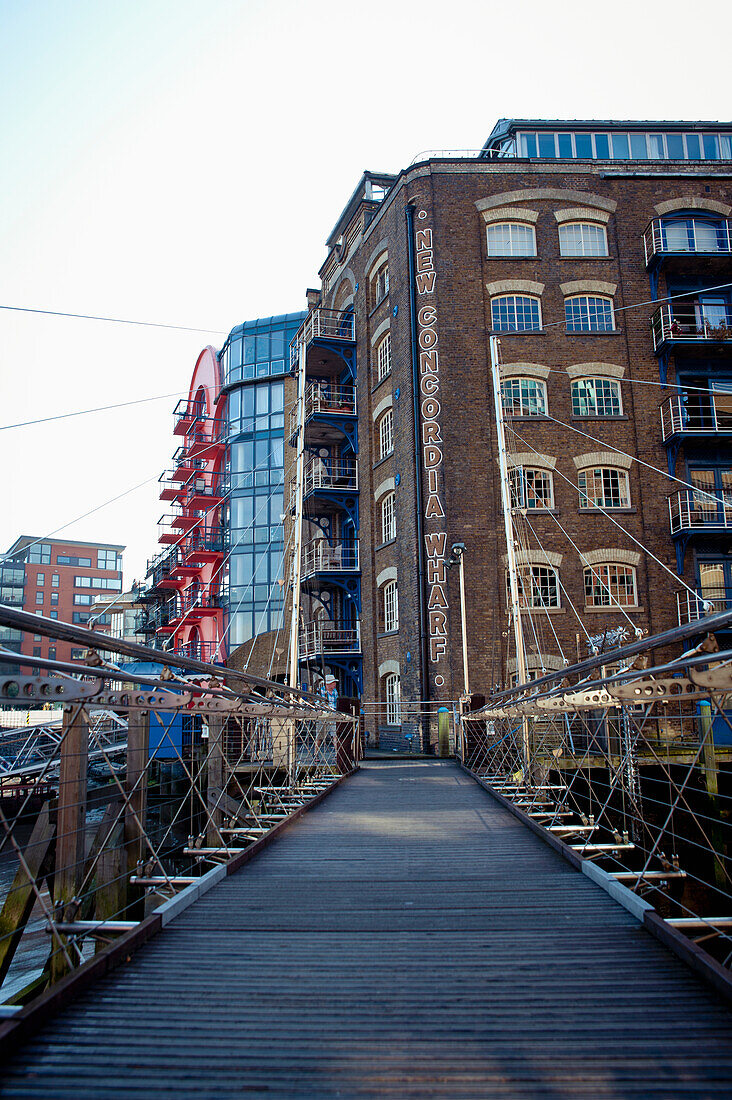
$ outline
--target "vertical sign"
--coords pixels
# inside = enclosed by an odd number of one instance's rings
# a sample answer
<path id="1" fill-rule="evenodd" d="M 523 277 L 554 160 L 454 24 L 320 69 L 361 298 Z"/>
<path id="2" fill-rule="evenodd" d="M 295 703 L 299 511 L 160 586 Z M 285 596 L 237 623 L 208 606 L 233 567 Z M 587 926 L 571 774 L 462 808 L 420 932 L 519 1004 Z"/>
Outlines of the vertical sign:
<path id="1" fill-rule="evenodd" d="M 447 665 L 448 605 L 446 579 L 446 560 L 447 538 L 444 503 L 443 446 L 441 430 L 440 375 L 438 317 L 435 294 L 436 277 L 432 230 L 425 222 L 428 213 L 421 209 L 417 215 L 420 223 L 415 230 L 415 286 L 417 306 L 417 335 L 419 351 L 420 423 L 423 482 L 424 532 L 426 563 L 427 605 L 430 668 L 435 688 L 440 689 L 445 686 Z"/>

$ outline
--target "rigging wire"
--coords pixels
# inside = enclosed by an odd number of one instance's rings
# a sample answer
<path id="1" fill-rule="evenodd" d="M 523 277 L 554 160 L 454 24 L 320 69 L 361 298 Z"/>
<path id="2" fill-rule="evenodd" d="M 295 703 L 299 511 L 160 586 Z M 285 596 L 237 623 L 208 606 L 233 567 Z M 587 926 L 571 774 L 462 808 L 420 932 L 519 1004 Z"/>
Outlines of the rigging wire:
<path id="1" fill-rule="evenodd" d="M 207 328 L 177 325 L 167 323 L 144 321 L 107 316 L 68 312 L 0 304 L 0 310 L 40 315 L 88 320 L 144 327 L 153 327 L 163 329 L 215 335 L 229 335 L 223 330 L 214 330 Z"/>

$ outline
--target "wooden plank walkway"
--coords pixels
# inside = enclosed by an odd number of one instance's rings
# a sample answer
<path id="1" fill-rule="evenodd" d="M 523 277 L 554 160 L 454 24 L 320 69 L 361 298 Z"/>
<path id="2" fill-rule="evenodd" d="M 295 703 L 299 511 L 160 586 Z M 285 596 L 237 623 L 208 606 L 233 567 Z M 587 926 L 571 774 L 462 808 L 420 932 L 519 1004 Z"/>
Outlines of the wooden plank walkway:
<path id="1" fill-rule="evenodd" d="M 593 883 L 573 869 L 450 762 L 371 761 L 254 862 L 225 880 L 25 1045 L 5 1071 L 3 1097 L 148 1098 L 438 1097 L 658 1098 L 730 1096 L 732 1089 L 732 1018 L 724 1002 Z"/>

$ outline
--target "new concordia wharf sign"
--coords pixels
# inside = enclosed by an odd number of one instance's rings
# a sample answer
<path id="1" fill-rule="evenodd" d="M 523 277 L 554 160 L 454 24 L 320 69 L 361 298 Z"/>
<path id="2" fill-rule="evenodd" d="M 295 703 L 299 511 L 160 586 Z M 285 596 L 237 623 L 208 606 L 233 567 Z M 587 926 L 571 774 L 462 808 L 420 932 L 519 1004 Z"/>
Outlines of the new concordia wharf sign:
<path id="1" fill-rule="evenodd" d="M 422 224 L 415 230 L 415 286 L 417 301 L 417 333 L 419 360 L 422 468 L 424 492 L 424 536 L 426 557 L 427 605 L 430 662 L 433 667 L 435 688 L 442 688 L 445 684 L 444 670 L 447 651 L 448 617 L 449 606 L 446 591 L 446 559 L 447 537 L 445 522 L 443 463 L 443 442 L 441 432 L 440 376 L 438 315 L 435 296 L 436 270 L 435 272 L 432 229 Z M 423 224 L 428 214 L 421 209 L 416 216 Z"/>

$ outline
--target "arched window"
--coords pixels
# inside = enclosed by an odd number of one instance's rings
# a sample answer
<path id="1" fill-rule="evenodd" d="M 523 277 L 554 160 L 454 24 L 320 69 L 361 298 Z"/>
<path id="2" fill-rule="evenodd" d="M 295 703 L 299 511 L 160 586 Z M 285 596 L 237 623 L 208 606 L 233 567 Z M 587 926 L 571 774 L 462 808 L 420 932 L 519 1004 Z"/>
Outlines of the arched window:
<path id="1" fill-rule="evenodd" d="M 381 381 L 390 373 L 391 367 L 391 348 L 390 333 L 388 330 L 377 346 L 376 352 L 377 364 L 377 382 Z"/>
<path id="2" fill-rule="evenodd" d="M 584 569 L 585 604 L 589 607 L 632 607 L 637 606 L 636 572 L 634 567 L 612 562 L 593 565 Z"/>
<path id="3" fill-rule="evenodd" d="M 509 332 L 541 331 L 541 319 L 540 298 L 524 295 L 509 294 L 495 297 L 491 299 L 492 323 L 493 330 Z"/>
<path id="4" fill-rule="evenodd" d="M 519 601 L 521 607 L 527 609 L 537 609 L 556 608 L 560 607 L 560 594 L 558 574 L 557 570 L 551 566 L 543 565 L 529 564 L 518 566 L 518 575 Z M 507 599 L 510 607 L 510 580 L 507 571 L 506 578 Z"/>
<path id="5" fill-rule="evenodd" d="M 397 580 L 390 580 L 383 586 L 384 632 L 390 632 L 398 630 L 399 626 L 398 593 Z"/>
<path id="6" fill-rule="evenodd" d="M 600 332 L 613 331 L 615 327 L 612 299 L 593 295 L 577 295 L 565 299 L 565 315 L 567 332 Z"/>
<path id="7" fill-rule="evenodd" d="M 385 543 L 396 538 L 395 492 L 389 492 L 383 497 L 381 505 L 381 541 Z"/>
<path id="8" fill-rule="evenodd" d="M 606 231 L 603 225 L 586 222 L 569 222 L 559 226 L 560 255 L 564 257 L 607 256 L 608 251 Z"/>
<path id="9" fill-rule="evenodd" d="M 394 447 L 393 426 L 393 411 L 390 407 L 382 416 L 378 422 L 379 454 L 381 460 L 393 452 Z"/>
<path id="10" fill-rule="evenodd" d="M 487 226 L 486 230 L 487 242 L 487 253 L 489 257 L 524 256 L 536 256 L 536 243 L 534 226 L 513 222 L 499 222 Z"/>
<path id="11" fill-rule="evenodd" d="M 388 259 L 385 255 L 382 261 L 378 265 L 371 275 L 369 280 L 370 294 L 370 304 L 372 309 L 376 307 L 389 293 L 389 274 Z"/>
<path id="12" fill-rule="evenodd" d="M 585 510 L 597 508 L 608 509 L 622 509 L 630 507 L 629 479 L 627 471 L 618 468 L 601 466 L 582 469 L 578 474 L 580 508 Z"/>
<path id="13" fill-rule="evenodd" d="M 390 673 L 385 676 L 384 681 L 384 695 L 386 706 L 386 725 L 399 725 L 401 722 L 401 694 L 400 675 L 397 673 Z"/>
<path id="14" fill-rule="evenodd" d="M 545 416 L 547 412 L 546 384 L 542 381 L 531 377 L 509 377 L 502 381 L 501 388 L 504 412 L 508 416 Z"/>
<path id="15" fill-rule="evenodd" d="M 619 381 L 609 378 L 599 377 L 573 380 L 571 386 L 572 410 L 573 416 L 592 417 L 610 417 L 622 415 L 621 387 Z"/>
<path id="16" fill-rule="evenodd" d="M 509 475 L 512 507 L 530 510 L 552 509 L 554 505 L 552 472 L 548 469 L 524 466 L 511 469 Z"/>

